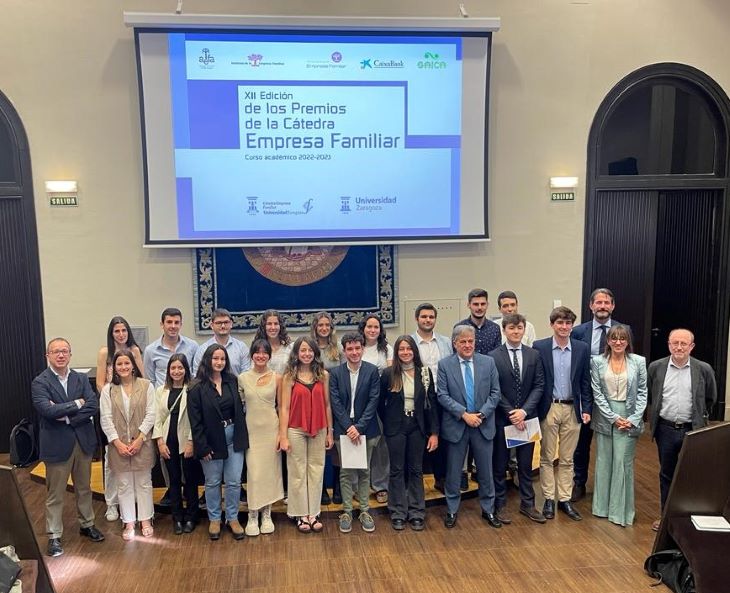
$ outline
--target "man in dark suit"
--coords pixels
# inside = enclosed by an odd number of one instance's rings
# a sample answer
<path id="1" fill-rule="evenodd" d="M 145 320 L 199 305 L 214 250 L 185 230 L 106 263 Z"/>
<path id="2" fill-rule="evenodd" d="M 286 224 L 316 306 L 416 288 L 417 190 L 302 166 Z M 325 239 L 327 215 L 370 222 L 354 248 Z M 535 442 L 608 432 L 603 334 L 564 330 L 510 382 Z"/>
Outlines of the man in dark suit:
<path id="1" fill-rule="evenodd" d="M 694 347 L 694 334 L 687 329 L 676 329 L 669 333 L 668 344 L 671 356 L 652 362 L 648 369 L 648 399 L 650 407 L 651 433 L 657 444 L 660 466 L 660 502 L 663 510 L 676 467 L 685 434 L 689 431 L 708 425 L 709 415 L 717 399 L 717 389 L 714 371 L 709 364 L 689 356 Z M 651 527 L 658 531 L 660 521 L 655 521 Z"/>
<path id="2" fill-rule="evenodd" d="M 70 369 L 71 347 L 65 338 L 55 338 L 48 343 L 46 355 L 49 366 L 33 380 L 31 390 L 33 405 L 39 416 L 40 459 L 46 464 L 47 497 L 46 502 L 46 529 L 49 540 L 47 550 L 48 556 L 58 556 L 64 553 L 61 545 L 63 501 L 69 474 L 73 479 L 81 535 L 85 536 L 95 542 L 104 541 L 104 536 L 95 526 L 90 483 L 92 455 L 98 444 L 92 418 L 98 409 L 98 401 L 85 374 L 78 373 Z"/>
<path id="3" fill-rule="evenodd" d="M 612 325 L 625 325 L 631 333 L 631 327 L 611 318 L 615 305 L 614 293 L 609 288 L 597 288 L 590 295 L 589 307 L 593 315 L 592 319 L 573 328 L 571 338 L 582 341 L 589 346 L 591 355 L 604 354 L 606 347 L 606 334 Z M 585 496 L 590 458 L 590 451 L 593 434 L 590 424 L 582 424 L 579 438 L 574 455 L 574 482 L 571 499 L 572 502 L 577 502 Z"/>
<path id="4" fill-rule="evenodd" d="M 440 361 L 438 367 L 437 392 L 439 403 L 443 408 L 441 431 L 442 438 L 449 442 L 447 454 L 447 471 L 445 484 L 447 508 L 445 527 L 450 528 L 455 526 L 461 496 L 460 492 L 461 472 L 468 447 L 472 449 L 478 472 L 479 499 L 483 518 L 493 527 L 499 528 L 502 524 L 494 513 L 494 486 L 492 474 L 492 444 L 495 434 L 494 413 L 500 397 L 498 373 L 493 359 L 475 352 L 475 329 L 469 325 L 457 325 L 452 332 L 452 340 L 456 353 Z"/>
<path id="5" fill-rule="evenodd" d="M 371 532 L 375 530 L 374 520 L 369 511 L 370 477 L 370 463 L 373 450 L 380 438 L 380 430 L 376 415 L 380 392 L 379 374 L 376 366 L 361 360 L 364 346 L 364 337 L 358 333 L 346 333 L 341 340 L 345 356 L 346 362 L 330 370 L 329 386 L 334 425 L 335 445 L 340 453 L 340 436 L 345 435 L 354 443 L 366 446 L 367 464 L 366 469 L 350 469 L 342 467 L 340 473 L 340 485 L 343 501 L 343 511 L 339 518 L 339 530 L 344 533 L 350 532 L 352 527 L 352 514 L 353 480 L 357 480 L 357 492 L 360 508 L 359 520 L 364 531 Z M 365 436 L 365 444 L 361 442 L 360 436 Z"/>
<path id="6" fill-rule="evenodd" d="M 499 376 L 501 396 L 499 405 L 495 413 L 496 433 L 494 441 L 493 468 L 496 515 L 502 523 L 509 524 L 511 519 L 506 511 L 506 474 L 510 451 L 506 446 L 504 427 L 513 425 L 522 430 L 526 420 L 537 417 L 538 407 L 543 395 L 544 387 L 544 374 L 541 360 L 538 352 L 522 343 L 527 321 L 522 315 L 514 313 L 505 315 L 502 320 L 502 326 L 505 337 L 505 344 L 490 352 L 490 356 L 494 359 Z M 534 448 L 534 442 L 515 447 L 519 477 L 520 503 L 520 512 L 535 522 L 545 523 L 546 519 L 535 507 L 535 497 L 532 482 L 532 463 Z"/>
<path id="7" fill-rule="evenodd" d="M 579 437 L 581 424 L 588 424 L 591 419 L 593 400 L 590 378 L 590 350 L 586 344 L 570 337 L 576 314 L 567 307 L 561 306 L 551 310 L 550 322 L 553 333 L 552 337 L 536 341 L 533 346 L 541 355 L 545 376 L 544 392 L 538 415 L 541 420 L 541 430 L 542 434 L 540 464 L 540 481 L 545 501 L 542 513 L 548 520 L 555 517 L 555 501 L 557 495 L 558 509 L 577 522 L 582 518 L 571 502 L 573 478 L 573 455 Z M 556 485 L 553 461 L 557 452 L 559 454 Z"/>

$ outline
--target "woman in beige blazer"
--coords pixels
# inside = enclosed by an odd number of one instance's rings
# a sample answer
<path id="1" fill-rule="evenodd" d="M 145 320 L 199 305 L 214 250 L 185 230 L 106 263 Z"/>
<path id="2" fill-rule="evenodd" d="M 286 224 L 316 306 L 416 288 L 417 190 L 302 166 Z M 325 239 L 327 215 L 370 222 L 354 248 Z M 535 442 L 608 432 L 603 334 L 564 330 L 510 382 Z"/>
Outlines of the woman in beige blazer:
<path id="1" fill-rule="evenodd" d="M 154 389 L 149 381 L 140 377 L 141 373 L 131 351 L 124 349 L 116 352 L 112 360 L 113 373 L 111 383 L 103 387 L 100 399 L 100 424 L 110 444 L 109 457 L 110 471 L 117 477 L 120 515 L 124 524 L 122 537 L 127 541 L 134 539 L 136 521 L 140 520 L 143 534 L 147 538 L 153 535 L 152 519 L 154 512 L 152 494 L 151 470 L 155 462 L 155 454 L 150 436 L 155 423 L 155 404 Z"/>

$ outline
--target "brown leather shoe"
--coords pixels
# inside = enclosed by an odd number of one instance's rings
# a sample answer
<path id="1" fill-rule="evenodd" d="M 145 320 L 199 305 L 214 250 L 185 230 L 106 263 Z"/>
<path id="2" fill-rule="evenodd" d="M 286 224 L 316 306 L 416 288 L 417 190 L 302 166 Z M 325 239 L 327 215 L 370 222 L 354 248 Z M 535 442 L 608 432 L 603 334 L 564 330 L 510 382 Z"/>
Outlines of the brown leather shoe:
<path id="1" fill-rule="evenodd" d="M 540 511 L 533 507 L 521 507 L 519 512 L 531 520 L 537 523 L 546 523 L 547 519 Z"/>
<path id="2" fill-rule="evenodd" d="M 238 520 L 228 521 L 229 528 L 231 531 L 234 539 L 237 540 L 243 539 L 245 536 L 245 530 L 241 525 Z"/>
<path id="3" fill-rule="evenodd" d="M 209 538 L 214 541 L 219 539 L 221 530 L 221 524 L 220 520 L 211 520 L 209 523 Z"/>
<path id="4" fill-rule="evenodd" d="M 512 520 L 511 516 L 505 507 L 497 509 L 495 513 L 500 522 L 504 524 L 511 524 Z"/>

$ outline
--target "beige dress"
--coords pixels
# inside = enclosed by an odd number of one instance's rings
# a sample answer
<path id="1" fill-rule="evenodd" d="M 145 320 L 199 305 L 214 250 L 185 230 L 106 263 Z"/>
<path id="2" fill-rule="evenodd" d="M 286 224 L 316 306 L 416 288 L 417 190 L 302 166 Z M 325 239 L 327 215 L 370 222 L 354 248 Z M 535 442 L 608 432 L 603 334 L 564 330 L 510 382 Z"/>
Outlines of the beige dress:
<path id="1" fill-rule="evenodd" d="M 276 410 L 276 376 L 272 370 L 260 375 L 251 368 L 238 376 L 239 391 L 246 408 L 246 419 L 249 441 L 249 447 L 246 452 L 247 478 L 247 496 L 249 509 L 257 510 L 284 498 L 281 465 L 281 454 L 276 450 L 279 422 Z"/>

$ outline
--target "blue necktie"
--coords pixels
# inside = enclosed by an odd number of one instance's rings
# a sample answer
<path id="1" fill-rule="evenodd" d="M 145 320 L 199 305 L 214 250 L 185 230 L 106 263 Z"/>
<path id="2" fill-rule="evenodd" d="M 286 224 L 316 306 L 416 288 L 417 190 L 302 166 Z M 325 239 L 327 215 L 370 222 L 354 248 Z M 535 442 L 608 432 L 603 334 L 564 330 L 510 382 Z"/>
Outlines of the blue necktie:
<path id="1" fill-rule="evenodd" d="M 464 371 L 466 398 L 466 402 L 467 412 L 472 412 L 475 410 L 474 395 L 474 380 L 471 365 L 471 361 L 463 361 L 465 373 Z"/>

